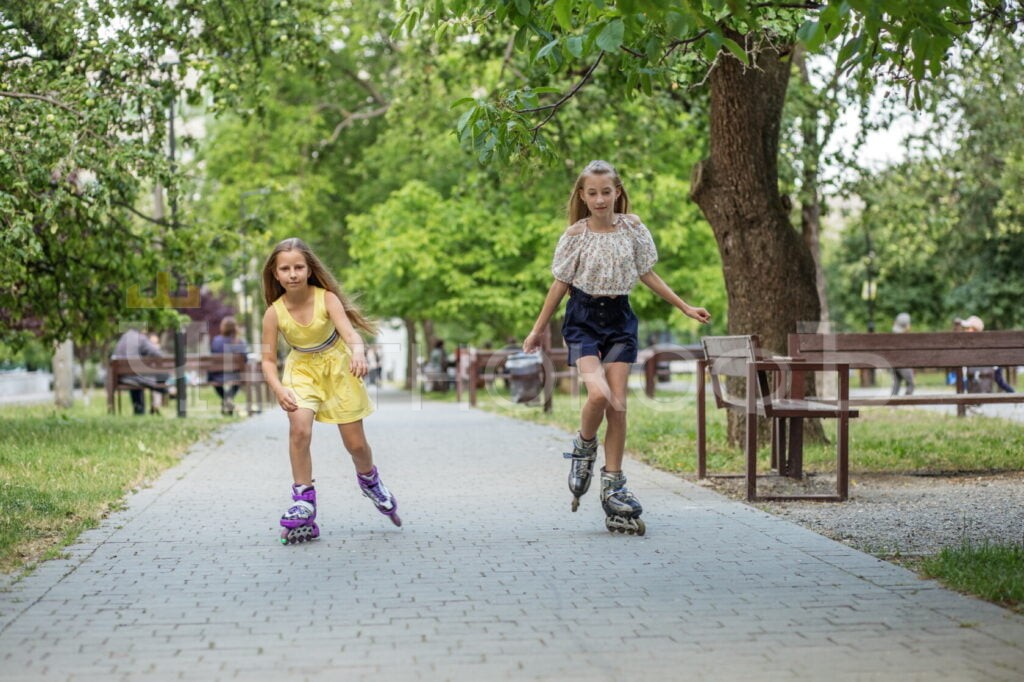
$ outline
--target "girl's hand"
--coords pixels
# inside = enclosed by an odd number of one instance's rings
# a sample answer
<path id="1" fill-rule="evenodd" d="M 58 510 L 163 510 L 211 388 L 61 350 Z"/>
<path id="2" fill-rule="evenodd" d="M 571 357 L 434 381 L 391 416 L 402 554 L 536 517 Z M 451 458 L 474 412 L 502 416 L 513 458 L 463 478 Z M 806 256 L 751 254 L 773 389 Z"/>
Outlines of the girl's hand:
<path id="1" fill-rule="evenodd" d="M 283 388 L 276 396 L 281 407 L 287 412 L 292 412 L 298 409 L 297 396 L 289 389 Z"/>
<path id="2" fill-rule="evenodd" d="M 531 353 L 540 347 L 540 334 L 532 331 L 524 340 L 522 348 L 524 353 Z"/>
<path id="3" fill-rule="evenodd" d="M 710 313 L 704 308 L 689 306 L 687 310 L 684 311 L 686 315 L 702 323 L 706 323 L 710 321 L 711 317 Z"/>
<path id="4" fill-rule="evenodd" d="M 361 378 L 367 375 L 368 371 L 368 366 L 366 361 L 364 351 L 352 352 L 352 355 L 350 365 L 350 370 L 355 377 Z"/>

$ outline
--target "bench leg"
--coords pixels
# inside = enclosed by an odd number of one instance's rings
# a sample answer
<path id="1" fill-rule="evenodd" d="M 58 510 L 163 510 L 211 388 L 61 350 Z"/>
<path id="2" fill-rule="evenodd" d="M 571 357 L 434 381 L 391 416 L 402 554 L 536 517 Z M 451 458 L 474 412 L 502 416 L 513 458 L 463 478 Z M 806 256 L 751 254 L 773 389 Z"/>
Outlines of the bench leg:
<path id="1" fill-rule="evenodd" d="M 699 361 L 698 365 L 696 393 L 697 413 L 697 439 L 698 479 L 705 479 L 707 476 L 706 430 L 706 407 L 705 400 L 706 396 L 704 378 L 704 365 Z"/>
<path id="2" fill-rule="evenodd" d="M 803 438 L 803 417 L 796 417 L 791 419 L 790 431 L 788 445 L 787 475 L 793 479 L 802 480 L 802 472 Z"/>
<path id="3" fill-rule="evenodd" d="M 758 498 L 756 489 L 757 481 L 757 414 L 748 411 L 746 418 L 746 436 L 745 449 L 747 461 L 746 473 L 747 493 L 747 501 L 754 501 Z"/>
<path id="4" fill-rule="evenodd" d="M 841 502 L 848 500 L 848 484 L 849 478 L 848 474 L 849 458 L 848 448 L 849 434 L 849 419 L 841 416 L 838 420 L 837 431 L 837 496 Z"/>

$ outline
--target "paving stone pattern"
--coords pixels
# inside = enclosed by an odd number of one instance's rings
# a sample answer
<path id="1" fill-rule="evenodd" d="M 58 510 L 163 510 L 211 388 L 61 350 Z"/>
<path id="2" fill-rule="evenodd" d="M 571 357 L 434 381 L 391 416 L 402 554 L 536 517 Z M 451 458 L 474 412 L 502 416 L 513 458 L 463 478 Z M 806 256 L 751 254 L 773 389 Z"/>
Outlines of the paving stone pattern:
<path id="1" fill-rule="evenodd" d="M 239 422 L 202 445 L 71 548 L 66 558 L 47 562 L 28 577 L 0 590 L 0 680 L 107 681 L 130 680 L 617 680 L 1018 680 L 1024 678 L 1024 617 L 920 580 L 912 573 L 628 459 L 630 485 L 646 507 L 647 536 L 631 537 L 605 531 L 595 483 L 574 515 L 565 481 L 567 434 L 460 406 L 419 401 L 406 394 L 382 392 L 366 429 L 384 480 L 397 496 L 405 526 L 397 529 L 361 495 L 334 426 L 317 425 L 313 443 L 322 535 L 316 542 L 286 547 L 278 543 L 278 518 L 290 502 L 286 417 L 278 410 Z"/>

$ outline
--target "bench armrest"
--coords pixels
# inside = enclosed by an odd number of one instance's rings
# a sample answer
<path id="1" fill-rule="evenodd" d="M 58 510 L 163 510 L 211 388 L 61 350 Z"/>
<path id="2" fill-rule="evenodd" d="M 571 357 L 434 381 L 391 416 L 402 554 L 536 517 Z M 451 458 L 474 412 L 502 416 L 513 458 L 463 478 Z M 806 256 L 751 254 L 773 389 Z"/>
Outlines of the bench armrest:
<path id="1" fill-rule="evenodd" d="M 753 361 L 756 371 L 769 371 L 820 372 L 829 371 L 848 372 L 850 368 L 850 363 L 812 362 L 797 358 L 776 357 L 766 360 Z"/>

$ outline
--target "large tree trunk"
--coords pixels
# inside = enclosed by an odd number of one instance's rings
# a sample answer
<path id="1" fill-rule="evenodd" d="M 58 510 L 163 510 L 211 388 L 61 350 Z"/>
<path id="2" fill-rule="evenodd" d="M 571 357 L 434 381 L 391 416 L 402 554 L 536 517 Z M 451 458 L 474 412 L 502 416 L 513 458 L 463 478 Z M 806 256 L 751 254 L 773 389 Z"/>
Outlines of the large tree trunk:
<path id="1" fill-rule="evenodd" d="M 758 334 L 765 349 L 784 354 L 787 334 L 796 330 L 799 322 L 819 320 L 819 312 L 814 263 L 804 241 L 791 224 L 779 190 L 777 160 L 782 111 L 791 67 L 786 56 L 769 47 L 753 53 L 751 69 L 723 52 L 710 75 L 710 157 L 695 167 L 690 192 L 713 229 L 722 259 L 728 300 L 729 332 L 735 334 Z M 730 442 L 740 442 L 743 421 L 730 414 Z M 755 37 L 732 36 L 739 42 L 750 42 Z"/>

